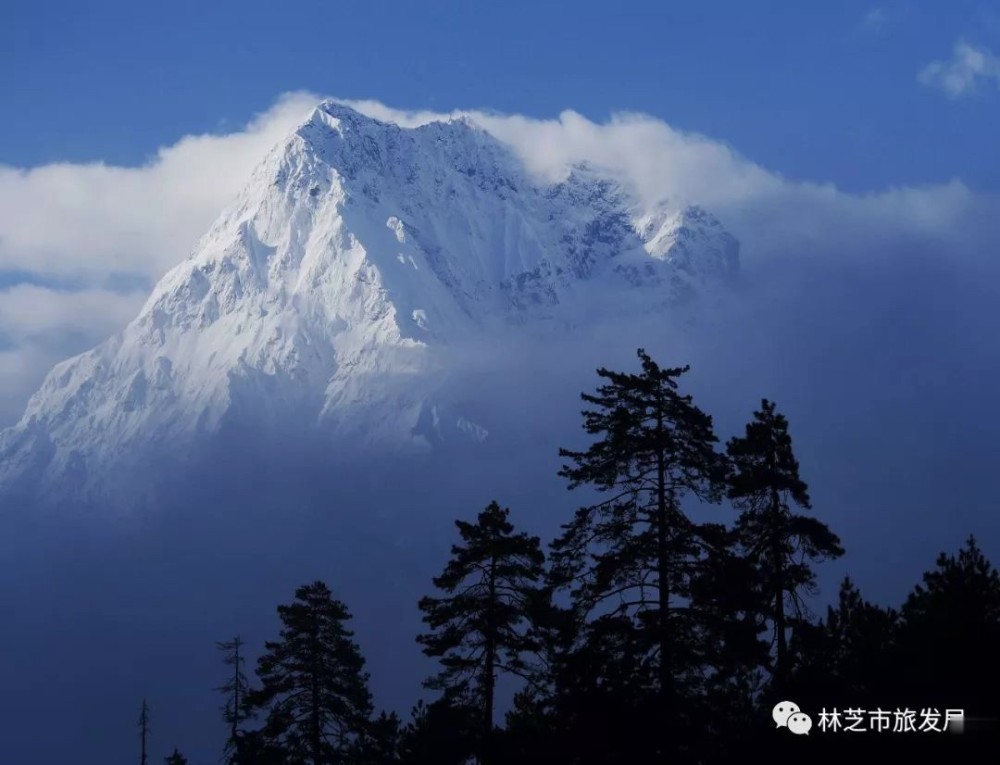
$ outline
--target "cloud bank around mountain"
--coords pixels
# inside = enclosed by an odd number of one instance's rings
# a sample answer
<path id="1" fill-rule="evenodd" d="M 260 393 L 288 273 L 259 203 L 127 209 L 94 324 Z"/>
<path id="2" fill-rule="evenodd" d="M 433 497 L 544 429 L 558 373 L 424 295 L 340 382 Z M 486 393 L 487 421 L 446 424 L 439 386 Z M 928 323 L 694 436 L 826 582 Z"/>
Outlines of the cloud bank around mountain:
<path id="1" fill-rule="evenodd" d="M 0 167 L 0 423 L 16 420 L 27 398 L 54 362 L 86 349 L 122 326 L 139 307 L 146 292 L 167 269 L 184 259 L 221 210 L 230 202 L 263 155 L 307 115 L 320 96 L 303 92 L 285 94 L 240 130 L 224 134 L 184 136 L 138 167 L 59 163 L 30 168 Z M 950 263 L 964 274 L 993 268 L 987 253 L 997 251 L 1000 199 L 974 192 L 958 179 L 942 185 L 891 188 L 863 195 L 845 194 L 830 184 L 793 182 L 756 164 L 722 141 L 676 130 L 662 120 L 639 114 L 619 114 L 603 125 L 569 110 L 550 120 L 473 110 L 444 115 L 433 112 L 403 112 L 374 101 L 346 102 L 370 116 L 412 126 L 463 114 L 511 145 L 538 177 L 556 179 L 574 162 L 588 162 L 622 179 L 645 204 L 664 199 L 685 199 L 708 207 L 742 241 L 745 272 L 751 281 L 779 283 L 809 278 L 808 263 L 852 263 L 860 269 L 876 269 L 891 258 L 923 257 Z"/>

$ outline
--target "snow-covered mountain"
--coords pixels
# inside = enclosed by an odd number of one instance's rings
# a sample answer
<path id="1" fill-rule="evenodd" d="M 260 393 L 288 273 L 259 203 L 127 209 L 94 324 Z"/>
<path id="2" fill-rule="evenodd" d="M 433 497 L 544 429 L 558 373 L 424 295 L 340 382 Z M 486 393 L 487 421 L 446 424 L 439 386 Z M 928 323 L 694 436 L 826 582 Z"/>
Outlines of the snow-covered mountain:
<path id="1" fill-rule="evenodd" d="M 507 147 L 464 118 L 407 129 L 371 119 L 335 102 L 325 102 L 262 161 L 234 205 L 219 218 L 188 259 L 169 272 L 155 288 L 138 316 L 121 332 L 90 351 L 56 365 L 29 403 L 21 422 L 0 434 L 0 488 L 55 495 L 83 492 L 157 462 L 151 455 L 187 450 L 233 423 L 254 422 L 256 432 L 320 432 L 342 443 L 426 449 L 452 438 L 475 444 L 489 438 L 487 431 L 450 402 L 439 384 L 449 365 L 461 363 L 461 348 L 488 348 L 492 338 L 519 332 L 584 332 L 608 318 L 662 312 L 732 277 L 738 268 L 738 244 L 708 212 L 676 204 L 642 210 L 619 185 L 590 168 L 574 167 L 560 184 L 534 180 Z"/>

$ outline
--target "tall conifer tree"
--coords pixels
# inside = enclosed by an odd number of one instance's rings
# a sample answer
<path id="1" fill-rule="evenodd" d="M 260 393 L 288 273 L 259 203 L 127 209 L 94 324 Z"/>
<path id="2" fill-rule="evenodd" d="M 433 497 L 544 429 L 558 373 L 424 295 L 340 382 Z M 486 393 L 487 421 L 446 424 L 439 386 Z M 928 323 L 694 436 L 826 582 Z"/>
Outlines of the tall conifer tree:
<path id="1" fill-rule="evenodd" d="M 689 368 L 662 368 L 642 349 L 638 351 L 642 371 L 636 374 L 600 369 L 596 373 L 605 381 L 594 394 L 581 394 L 590 407 L 583 412 L 585 432 L 598 437 L 586 451 L 559 450 L 570 461 L 559 474 L 569 480 L 569 487 L 591 486 L 606 497 L 580 510 L 553 544 L 553 581 L 569 589 L 577 612 L 590 616 L 589 634 L 611 644 L 626 639 L 642 672 L 651 673 L 659 710 L 653 721 L 662 743 L 662 732 L 674 718 L 680 682 L 696 683 L 701 669 L 691 665 L 698 652 L 697 615 L 687 606 L 692 582 L 704 553 L 699 524 L 692 522 L 681 503 L 687 496 L 714 502 L 720 500 L 725 474 L 724 459 L 716 452 L 712 418 L 694 404 L 690 395 L 679 394 L 677 381 Z"/>
<path id="2" fill-rule="evenodd" d="M 270 746 L 278 745 L 284 750 L 287 762 L 330 765 L 349 761 L 368 734 L 373 707 L 362 655 L 347 625 L 351 617 L 346 605 L 333 598 L 329 589 L 322 581 L 298 588 L 293 603 L 277 607 L 282 626 L 279 640 L 265 643 L 265 654 L 258 659 L 257 672 L 261 687 L 250 694 L 250 704 L 266 711 L 264 737 Z"/>
<path id="3" fill-rule="evenodd" d="M 974 537 L 970 536 L 957 555 L 940 554 L 934 568 L 924 574 L 922 583 L 914 588 L 901 608 L 899 685 L 906 688 L 913 703 L 931 706 L 943 704 L 964 709 L 969 717 L 1000 718 L 997 688 L 1000 684 L 1000 573 L 986 557 Z"/>
<path id="4" fill-rule="evenodd" d="M 224 695 L 223 717 L 229 728 L 229 735 L 226 742 L 224 752 L 227 763 L 239 763 L 243 740 L 242 724 L 252 716 L 253 711 L 248 702 L 250 686 L 244 671 L 245 659 L 242 639 L 237 636 L 230 640 L 217 643 L 217 647 L 223 654 L 224 664 L 229 668 L 230 674 L 226 681 L 216 689 Z"/>
<path id="5" fill-rule="evenodd" d="M 434 584 L 446 596 L 422 598 L 419 604 L 430 632 L 417 637 L 425 653 L 440 660 L 443 670 L 427 682 L 428 687 L 461 697 L 479 713 L 481 734 L 479 762 L 491 762 L 497 676 L 501 673 L 525 677 L 528 671 L 527 656 L 538 647 L 528 619 L 541 598 L 539 583 L 543 576 L 544 557 L 539 539 L 516 531 L 508 519 L 509 511 L 493 501 L 478 517 L 476 523 L 455 521 L 462 541 L 452 547 L 452 558 Z"/>
<path id="6" fill-rule="evenodd" d="M 143 698 L 138 724 L 140 731 L 140 765 L 147 765 L 147 747 L 149 731 L 149 711 L 147 702 Z"/>
<path id="7" fill-rule="evenodd" d="M 820 520 L 793 511 L 792 505 L 811 510 L 807 484 L 801 479 L 786 418 L 776 411 L 776 404 L 764 399 L 753 420 L 746 425 L 745 436 L 733 438 L 727 443 L 727 452 L 732 464 L 728 493 L 735 506 L 741 512 L 736 524 L 736 531 L 742 547 L 757 574 L 764 618 L 771 624 L 775 654 L 772 675 L 776 692 L 787 683 L 790 664 L 787 639 L 790 606 L 797 614 L 801 601 L 801 592 L 813 587 L 816 578 L 811 564 L 844 554 L 839 538 Z"/>

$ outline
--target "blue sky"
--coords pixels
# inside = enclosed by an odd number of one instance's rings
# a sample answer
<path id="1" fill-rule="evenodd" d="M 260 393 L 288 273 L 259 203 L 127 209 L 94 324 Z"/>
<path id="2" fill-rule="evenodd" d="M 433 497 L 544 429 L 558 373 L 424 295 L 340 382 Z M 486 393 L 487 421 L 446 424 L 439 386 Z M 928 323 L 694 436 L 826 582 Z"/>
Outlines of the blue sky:
<path id="1" fill-rule="evenodd" d="M 957 99 L 918 81 L 918 74 L 934 61 L 948 62 L 960 40 L 982 51 L 1000 50 L 1000 10 L 983 0 L 948 0 L 820 3 L 705 0 L 698 2 L 554 2 L 547 0 L 380 2 L 376 0 L 310 0 L 277 6 L 268 2 L 30 2 L 6 0 L 0 25 L 0 89 L 5 103 L 0 128 L 0 163 L 24 167 L 62 160 L 136 164 L 184 134 L 225 129 L 268 107 L 280 92 L 302 89 L 349 98 L 375 98 L 399 108 L 485 108 L 548 118 L 569 107 L 599 122 L 615 110 L 638 110 L 726 142 L 755 161 L 790 178 L 832 182 L 849 192 L 942 182 L 958 176 L 975 189 L 1000 190 L 1000 160 L 995 150 L 995 127 L 1000 121 L 1000 77 L 986 74 L 976 89 Z"/>

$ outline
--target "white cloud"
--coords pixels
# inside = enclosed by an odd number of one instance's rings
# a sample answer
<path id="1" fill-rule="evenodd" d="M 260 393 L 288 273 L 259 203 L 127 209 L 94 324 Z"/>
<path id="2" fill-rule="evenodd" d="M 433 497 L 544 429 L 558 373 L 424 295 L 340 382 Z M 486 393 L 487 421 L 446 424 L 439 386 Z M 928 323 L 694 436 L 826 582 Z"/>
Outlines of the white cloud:
<path id="1" fill-rule="evenodd" d="M 240 131 L 226 135 L 188 135 L 169 147 L 161 148 L 150 162 L 140 167 L 116 167 L 98 163 L 84 164 L 57 163 L 25 170 L 0 165 L 0 270 L 20 270 L 51 278 L 98 281 L 115 272 L 153 280 L 183 258 L 245 181 L 254 165 L 306 114 L 316 98 L 298 93 L 286 95 L 274 106 Z"/>
<path id="2" fill-rule="evenodd" d="M 146 291 L 134 291 L 124 294 L 98 289 L 86 289 L 74 291 L 59 290 L 28 284 L 19 284 L 0 292 L 0 332 L 10 338 L 21 340 L 43 337 L 53 332 L 78 331 L 99 336 L 107 334 L 132 317 L 146 298 Z"/>
<path id="3" fill-rule="evenodd" d="M 888 19 L 888 15 L 886 9 L 882 7 L 873 7 L 865 13 L 859 25 L 859 30 L 864 33 L 877 34 L 883 30 Z"/>
<path id="4" fill-rule="evenodd" d="M 955 44 L 951 60 L 945 61 L 935 61 L 924 68 L 918 75 L 918 80 L 921 84 L 941 90 L 954 100 L 975 93 L 981 84 L 990 84 L 1000 87 L 1000 58 L 985 48 L 977 48 L 961 40 Z"/>
<path id="5" fill-rule="evenodd" d="M 41 376 L 56 363 L 66 357 L 68 349 L 81 350 L 99 342 L 120 328 L 136 314 L 147 296 L 144 289 L 123 294 L 101 289 L 59 290 L 27 284 L 18 284 L 0 292 L 0 338 L 6 347 L 0 351 L 0 415 L 9 420 L 17 415 L 28 397 L 37 387 Z"/>
<path id="6" fill-rule="evenodd" d="M 0 353 L 0 422 L 12 420 L 54 360 L 83 350 L 124 324 L 141 304 L 141 291 L 120 295 L 106 288 L 109 276 L 125 274 L 149 285 L 171 265 L 180 262 L 248 177 L 255 163 L 305 116 L 319 97 L 301 93 L 287 95 L 241 130 L 229 134 L 190 136 L 159 150 L 154 159 L 139 168 L 62 164 L 26 169 L 0 167 L 0 271 L 21 272 L 77 288 L 56 290 L 20 285 L 0 292 L 0 333 L 7 343 Z M 1000 218 L 998 200 L 974 193 L 959 181 L 921 188 L 904 187 L 861 196 L 843 193 L 830 184 L 791 182 L 743 157 L 723 142 L 676 130 L 660 120 L 637 114 L 620 114 L 600 125 L 570 110 L 548 120 L 475 111 L 443 115 L 431 112 L 402 112 L 373 101 L 349 103 L 371 116 L 410 127 L 462 113 L 513 146 L 531 170 L 543 177 L 558 178 L 573 163 L 586 161 L 618 176 L 646 203 L 668 198 L 692 200 L 713 211 L 741 240 L 747 273 L 751 276 L 785 257 L 837 258 L 861 263 L 877 259 L 883 251 L 934 245 L 949 257 L 972 250 L 995 250 L 997 242 L 984 243 L 984 232 L 997 229 L 982 222 Z"/>

